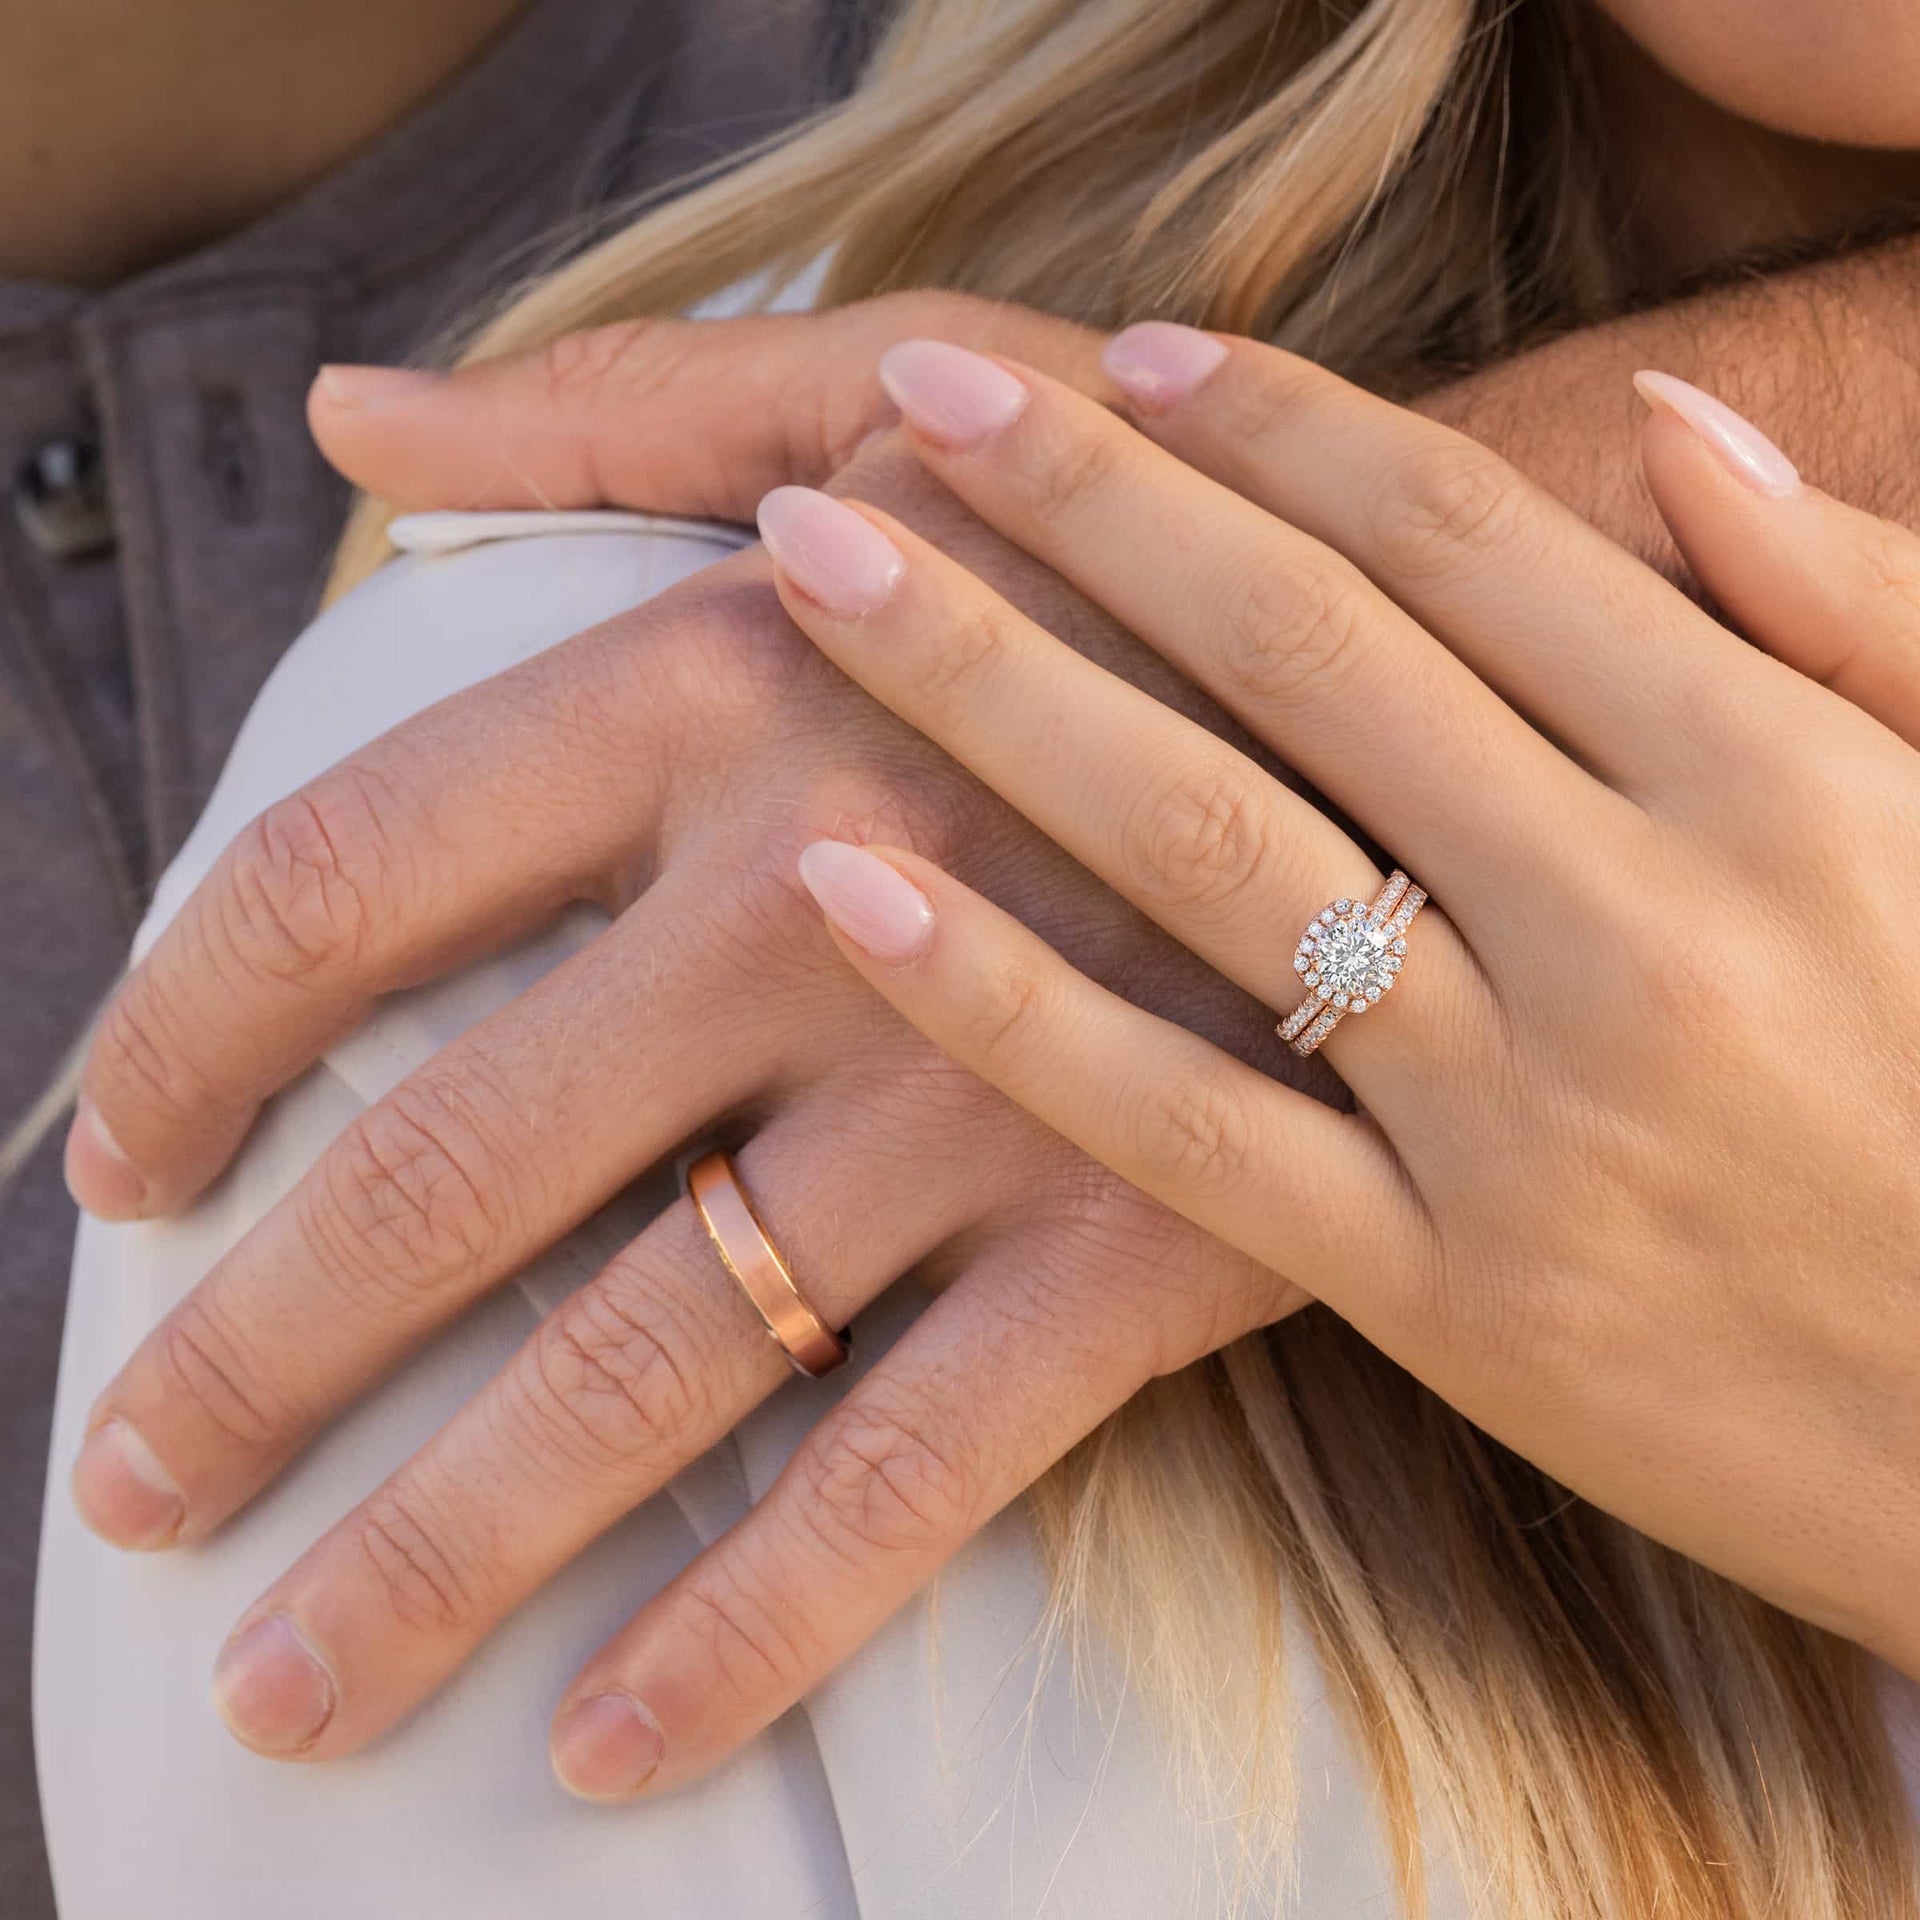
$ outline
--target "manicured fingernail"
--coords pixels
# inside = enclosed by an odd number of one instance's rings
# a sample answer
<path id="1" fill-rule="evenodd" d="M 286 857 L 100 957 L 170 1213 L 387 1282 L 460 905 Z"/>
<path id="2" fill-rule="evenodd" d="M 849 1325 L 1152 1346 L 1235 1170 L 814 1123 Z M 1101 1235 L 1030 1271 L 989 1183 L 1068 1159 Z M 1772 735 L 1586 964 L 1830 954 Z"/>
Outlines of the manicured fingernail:
<path id="1" fill-rule="evenodd" d="M 772 491 L 760 503 L 757 519 L 761 537 L 776 564 L 801 591 L 838 617 L 854 619 L 877 610 L 889 598 L 906 566 L 897 548 L 877 528 L 842 502 L 812 489 L 785 485 Z"/>
<path id="2" fill-rule="evenodd" d="M 214 1701 L 228 1728 L 244 1745 L 266 1755 L 288 1755 L 304 1750 L 318 1738 L 333 1715 L 338 1697 L 335 1679 L 286 1614 L 274 1614 L 254 1623 L 229 1641 L 219 1657 L 214 1676 Z"/>
<path id="3" fill-rule="evenodd" d="M 1649 405 L 1664 407 L 1692 429 L 1735 477 L 1766 497 L 1783 498 L 1797 491 L 1801 484 L 1797 469 L 1785 454 L 1749 421 L 1715 397 L 1681 379 L 1663 372 L 1642 370 L 1634 375 L 1634 387 Z"/>
<path id="4" fill-rule="evenodd" d="M 889 964 L 902 964 L 916 957 L 931 942 L 935 916 L 930 901 L 889 863 L 863 848 L 835 841 L 819 841 L 806 847 L 798 860 L 800 877 L 830 922 L 866 952 Z"/>
<path id="5" fill-rule="evenodd" d="M 330 404 L 343 410 L 373 409 L 414 399 L 444 383 L 441 375 L 420 370 L 366 365 L 323 365 L 315 379 L 315 389 Z"/>
<path id="6" fill-rule="evenodd" d="M 657 1770 L 663 1753 L 663 1734 L 646 1706 L 625 1693 L 605 1693 L 589 1699 L 562 1716 L 552 1735 L 549 1758 L 557 1778 L 569 1792 L 591 1801 L 622 1801 L 642 1789 Z"/>
<path id="7" fill-rule="evenodd" d="M 148 1187 L 90 1101 L 81 1097 L 68 1135 L 64 1160 L 65 1180 L 73 1199 L 85 1210 L 105 1220 L 125 1220 L 136 1216 L 147 1201 Z"/>
<path id="8" fill-rule="evenodd" d="M 969 448 L 1005 430 L 1020 416 L 1030 396 L 1025 383 L 990 359 L 952 344 L 930 340 L 913 340 L 897 344 L 882 355 L 878 369 L 883 386 L 912 427 L 945 446 L 958 450 Z"/>
<path id="9" fill-rule="evenodd" d="M 1166 322 L 1149 321 L 1130 326 L 1111 338 L 1101 356 L 1107 374 L 1135 403 L 1148 411 L 1163 411 L 1183 401 L 1210 376 L 1227 356 L 1227 346 L 1215 337 L 1190 327 Z"/>
<path id="10" fill-rule="evenodd" d="M 137 1429 L 118 1417 L 109 1419 L 88 1436 L 73 1468 L 71 1486 L 76 1508 L 88 1527 L 107 1542 L 127 1550 L 156 1550 L 173 1544 L 187 1515 L 184 1496 L 176 1482 Z"/>

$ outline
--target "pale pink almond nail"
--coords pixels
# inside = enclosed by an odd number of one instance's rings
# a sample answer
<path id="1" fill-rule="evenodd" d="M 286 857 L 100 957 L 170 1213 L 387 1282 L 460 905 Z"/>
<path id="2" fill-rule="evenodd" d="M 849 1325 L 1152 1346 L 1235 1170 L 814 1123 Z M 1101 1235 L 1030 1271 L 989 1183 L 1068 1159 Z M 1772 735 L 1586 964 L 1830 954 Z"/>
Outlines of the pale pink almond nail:
<path id="1" fill-rule="evenodd" d="M 864 951 L 885 963 L 900 965 L 924 952 L 934 933 L 934 912 L 929 900 L 888 862 L 863 848 L 833 840 L 810 844 L 799 857 L 800 877 L 830 922 Z"/>
<path id="2" fill-rule="evenodd" d="M 1634 375 L 1634 387 L 1649 404 L 1667 409 L 1693 431 L 1735 477 L 1767 498 L 1785 498 L 1800 489 L 1800 475 L 1788 456 L 1750 422 L 1714 396 L 1677 377 L 1657 371 L 1643 370 Z"/>
<path id="3" fill-rule="evenodd" d="M 1223 342 L 1197 329 L 1168 322 L 1147 321 L 1130 326 L 1111 338 L 1102 354 L 1102 363 L 1109 376 L 1137 405 L 1150 412 L 1165 411 L 1189 397 L 1223 362 L 1229 351 Z"/>
<path id="4" fill-rule="evenodd" d="M 444 385 L 443 375 L 418 370 L 368 365 L 323 365 L 315 379 L 315 391 L 329 404 L 341 410 L 370 410 L 413 400 Z"/>
<path id="5" fill-rule="evenodd" d="M 624 1693 L 610 1692 L 592 1697 L 567 1712 L 556 1724 L 550 1746 L 551 1765 L 562 1786 L 580 1798 L 596 1801 L 622 1801 L 643 1789 L 659 1767 L 665 1744 L 660 1727 L 644 1704 Z"/>
<path id="6" fill-rule="evenodd" d="M 84 1095 L 79 1101 L 65 1146 L 64 1171 L 67 1187 L 77 1204 L 100 1219 L 114 1221 L 135 1218 L 147 1201 L 148 1187 L 93 1105 Z"/>
<path id="7" fill-rule="evenodd" d="M 215 1669 L 214 1691 L 217 1708 L 232 1734 L 250 1749 L 269 1755 L 295 1754 L 311 1746 L 332 1718 L 339 1694 L 333 1675 L 288 1616 L 277 1612 L 250 1625 L 231 1639 L 221 1653 Z"/>
<path id="8" fill-rule="evenodd" d="M 808 487 L 782 486 L 763 497 L 757 513 L 760 535 L 776 565 L 801 592 L 838 618 L 857 619 L 878 609 L 891 595 L 906 567 L 902 554 L 882 532 L 842 502 Z"/>
<path id="9" fill-rule="evenodd" d="M 106 1420 L 88 1436 L 72 1470 L 71 1488 L 76 1508 L 88 1528 L 111 1544 L 130 1551 L 151 1551 L 173 1545 L 186 1518 L 186 1503 L 180 1488 L 139 1431 L 127 1421 L 117 1417 Z"/>
<path id="10" fill-rule="evenodd" d="M 1009 371 L 984 356 L 946 342 L 915 339 L 894 345 L 879 361 L 881 383 L 911 426 L 948 448 L 966 450 L 1004 431 L 1020 416 L 1030 398 L 1027 386 Z"/>

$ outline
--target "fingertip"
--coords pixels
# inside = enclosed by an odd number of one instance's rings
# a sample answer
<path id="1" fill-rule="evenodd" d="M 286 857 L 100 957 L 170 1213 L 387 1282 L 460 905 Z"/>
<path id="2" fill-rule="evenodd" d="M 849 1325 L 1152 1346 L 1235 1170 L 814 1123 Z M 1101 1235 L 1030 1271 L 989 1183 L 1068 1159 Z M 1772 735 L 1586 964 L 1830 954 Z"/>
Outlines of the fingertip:
<path id="1" fill-rule="evenodd" d="M 70 1195 L 83 1210 L 106 1222 L 122 1222 L 138 1218 L 147 1210 L 151 1196 L 149 1182 L 134 1165 L 90 1100 L 82 1095 L 70 1126 L 64 1150 L 64 1175 Z"/>
<path id="2" fill-rule="evenodd" d="M 657 1775 L 664 1752 L 664 1736 L 657 1720 L 643 1702 L 623 1691 L 609 1689 L 560 1712 L 550 1736 L 549 1762 L 560 1785 L 574 1797 L 600 1804 L 618 1804 L 643 1791 Z"/>

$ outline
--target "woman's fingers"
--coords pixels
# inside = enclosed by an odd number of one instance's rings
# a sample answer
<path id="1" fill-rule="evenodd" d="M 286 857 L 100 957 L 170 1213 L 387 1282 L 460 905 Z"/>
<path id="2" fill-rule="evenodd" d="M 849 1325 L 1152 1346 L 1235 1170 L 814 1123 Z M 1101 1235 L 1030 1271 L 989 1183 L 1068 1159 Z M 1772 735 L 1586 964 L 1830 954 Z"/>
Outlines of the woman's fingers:
<path id="1" fill-rule="evenodd" d="M 441 1052 L 342 1133 L 308 1174 L 144 1341 L 96 1403 L 73 1481 L 80 1511 L 94 1529 L 123 1547 L 153 1548 L 206 1536 L 270 1481 L 316 1430 L 436 1328 L 545 1249 L 679 1143 L 758 1088 L 779 1068 L 780 1022 L 775 998 L 714 994 L 709 953 L 733 934 L 710 881 L 674 870 L 593 944 Z M 595 1036 L 588 1049 L 566 1044 L 581 1031 Z"/>
<path id="2" fill-rule="evenodd" d="M 1333 822 L 1235 748 L 1058 641 L 951 559 L 895 521 L 806 489 L 785 488 L 761 503 L 760 522 L 788 611 L 824 652 L 892 710 L 936 742 L 1201 958 L 1277 1010 L 1292 1011 L 1305 992 L 1292 943 L 1303 925 L 1339 895 L 1371 900 L 1382 878 L 1366 854 Z M 1488 1011 L 1486 982 L 1452 928 L 1436 912 L 1421 923 L 1419 987 L 1393 1007 L 1390 1034 L 1371 1034 L 1381 1021 L 1346 1021 L 1334 1052 L 1341 1070 L 1364 1099 L 1373 1099 L 1366 1063 L 1416 1045 L 1434 1073 L 1460 1071 L 1459 1056 L 1482 1042 Z"/>
<path id="3" fill-rule="evenodd" d="M 784 1357 L 717 1256 L 690 1202 L 680 1201 L 544 1322 L 498 1377 L 378 1491 L 322 1539 L 251 1609 L 230 1640 L 217 1683 L 222 1709 L 239 1738 L 266 1753 L 323 1757 L 348 1751 L 391 1725 L 457 1668 L 496 1624 L 597 1536 L 721 1438 L 790 1374 Z M 783 1112 L 737 1156 L 742 1180 L 811 1303 L 835 1327 L 998 1199 L 996 1166 L 1010 1183 L 1016 1170 L 1006 1155 L 983 1162 L 980 1133 L 862 1090 L 854 1097 L 827 1089 Z M 891 1204 L 873 1208 L 876 1180 L 887 1181 Z"/>
<path id="4" fill-rule="evenodd" d="M 1636 795 L 1698 765 L 1704 753 L 1698 723 L 1740 699 L 1749 662 L 1732 638 L 1705 630 L 1682 594 L 1483 446 L 1279 349 L 1163 323 L 1144 323 L 1113 337 L 1104 359 L 1140 429 L 1177 456 L 1344 555 L 1533 724 L 1622 791 Z"/>
<path id="5" fill-rule="evenodd" d="M 644 741 L 582 743 L 580 694 L 566 683 L 585 656 L 569 648 L 570 660 L 542 658 L 456 696 L 363 749 L 263 814 L 229 849 L 108 1004 L 88 1053 L 67 1165 L 80 1203 L 108 1219 L 167 1213 L 193 1198 L 226 1164 L 264 1100 L 306 1068 L 383 993 L 422 981 L 544 923 L 570 901 L 607 895 L 607 874 L 630 862 L 656 811 L 663 767 Z M 638 648 L 621 672 L 643 678 L 655 670 Z"/>
<path id="6" fill-rule="evenodd" d="M 1689 566 L 1741 633 L 1783 662 L 1829 688 L 1920 747 L 1920 539 L 1907 529 L 1844 504 L 1801 482 L 1793 464 L 1758 429 L 1711 396 L 1670 375 L 1643 372 L 1635 383 L 1651 408 L 1642 433 L 1642 459 L 1651 490 Z"/>
<path id="7" fill-rule="evenodd" d="M 1083 1283 L 1085 1220 L 1051 1233 L 1043 1226 L 984 1248 L 866 1379 L 815 1426 L 775 1484 L 750 1514 L 649 1603 L 580 1673 L 554 1717 L 555 1768 L 571 1790 L 602 1801 L 685 1783 L 736 1750 L 836 1669 L 995 1515 L 1149 1379 L 1305 1299 L 1231 1249 L 1192 1230 L 1137 1238 L 1130 1212 L 1115 1220 L 1100 1289 Z"/>
<path id="8" fill-rule="evenodd" d="M 1558 752 L 1344 558 L 1155 445 L 1093 401 L 1041 375 L 940 343 L 915 341 L 889 351 L 881 370 L 928 466 L 992 526 L 1054 568 L 1202 686 L 1442 896 L 1461 891 L 1504 914 L 1504 898 L 1551 874 L 1567 841 L 1589 833 L 1624 804 Z"/>
<path id="9" fill-rule="evenodd" d="M 1379 1273 L 1406 1285 L 1425 1262 L 1424 1212 L 1392 1147 L 1371 1119 L 1340 1113 L 1279 1083 L 1171 1022 L 1145 1012 L 1079 973 L 1023 925 L 927 862 L 904 852 L 821 841 L 803 853 L 800 873 L 857 969 L 907 1019 L 951 1056 L 1126 1180 L 1205 1230 L 1335 1305 Z"/>

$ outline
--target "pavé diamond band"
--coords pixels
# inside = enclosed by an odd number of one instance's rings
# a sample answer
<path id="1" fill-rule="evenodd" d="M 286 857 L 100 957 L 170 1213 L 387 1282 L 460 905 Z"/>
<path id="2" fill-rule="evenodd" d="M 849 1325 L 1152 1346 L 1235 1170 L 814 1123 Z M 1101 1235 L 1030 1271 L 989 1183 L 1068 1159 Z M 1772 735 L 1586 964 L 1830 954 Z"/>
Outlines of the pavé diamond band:
<path id="1" fill-rule="evenodd" d="M 1370 905 L 1343 897 L 1322 910 L 1309 924 L 1298 945 L 1293 965 L 1306 987 L 1306 1000 L 1278 1025 L 1278 1033 L 1301 1057 L 1314 1053 L 1347 1013 L 1363 1013 L 1391 990 L 1401 970 L 1407 950 L 1406 932 L 1429 896 L 1396 869 Z"/>

